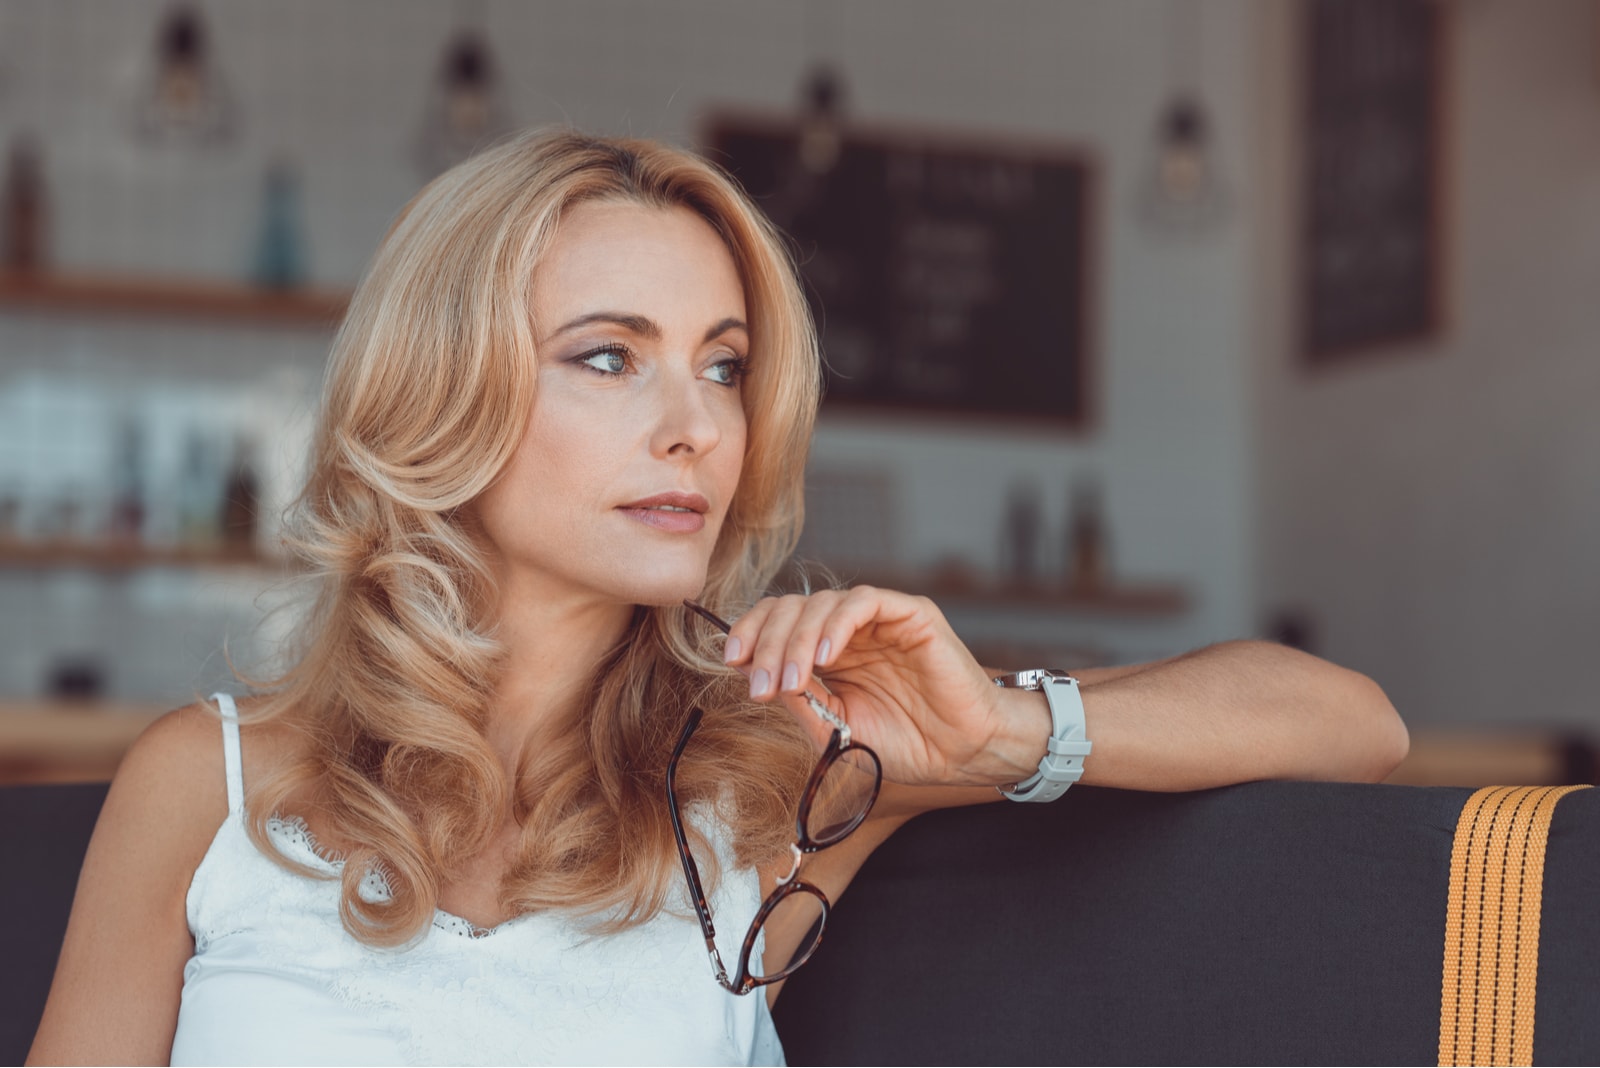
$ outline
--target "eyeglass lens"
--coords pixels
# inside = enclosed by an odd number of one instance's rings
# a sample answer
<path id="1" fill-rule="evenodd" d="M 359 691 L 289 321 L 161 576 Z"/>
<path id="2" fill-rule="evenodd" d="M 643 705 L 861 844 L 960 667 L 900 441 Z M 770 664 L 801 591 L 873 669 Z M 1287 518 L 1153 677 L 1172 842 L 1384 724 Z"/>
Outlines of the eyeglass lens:
<path id="1" fill-rule="evenodd" d="M 759 981 L 768 981 L 781 978 L 798 968 L 816 948 L 820 941 L 826 910 L 824 900 L 804 887 L 798 887 L 775 905 L 762 924 L 763 937 L 768 929 L 781 929 L 805 932 L 795 950 L 780 961 L 767 952 L 763 952 L 759 967 L 754 959 L 750 960 L 751 977 Z"/>
<path id="2" fill-rule="evenodd" d="M 836 754 L 827 766 L 813 795 L 805 817 L 805 829 L 814 844 L 820 847 L 833 844 L 850 834 L 866 815 L 874 800 L 879 780 L 878 762 L 871 750 L 852 746 Z"/>

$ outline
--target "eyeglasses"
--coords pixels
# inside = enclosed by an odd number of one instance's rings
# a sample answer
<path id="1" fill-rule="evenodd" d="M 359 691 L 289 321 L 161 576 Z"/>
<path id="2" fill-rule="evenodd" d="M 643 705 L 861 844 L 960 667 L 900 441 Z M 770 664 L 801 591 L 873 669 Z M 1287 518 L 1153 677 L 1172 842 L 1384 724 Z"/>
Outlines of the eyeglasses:
<path id="1" fill-rule="evenodd" d="M 831 738 L 812 772 L 797 813 L 791 868 L 764 900 L 745 934 L 734 978 L 730 979 L 715 941 L 715 932 L 697 865 L 689 850 L 674 783 L 679 760 L 703 716 L 701 708 L 692 709 L 666 769 L 666 783 L 675 839 L 717 981 L 736 996 L 788 977 L 806 962 L 819 945 L 830 905 L 824 892 L 798 877 L 805 856 L 841 842 L 862 824 L 875 802 L 882 780 L 880 760 L 871 749 L 851 741 L 849 726 L 811 691 L 803 695 L 813 711 L 833 728 Z M 767 929 L 804 932 L 794 951 L 777 967 L 763 955 L 752 969 L 752 954 Z M 730 625 L 698 604 L 686 600 L 684 605 L 727 634 Z"/>

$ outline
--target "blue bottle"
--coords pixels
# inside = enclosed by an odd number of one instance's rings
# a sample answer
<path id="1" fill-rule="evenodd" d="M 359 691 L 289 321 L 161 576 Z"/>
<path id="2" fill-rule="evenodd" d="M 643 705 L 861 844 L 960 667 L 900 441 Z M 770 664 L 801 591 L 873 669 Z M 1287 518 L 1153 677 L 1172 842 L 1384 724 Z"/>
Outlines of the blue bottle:
<path id="1" fill-rule="evenodd" d="M 293 169 L 286 163 L 279 161 L 268 167 L 264 184 L 261 224 L 257 245 L 254 278 L 260 286 L 276 289 L 290 289 L 304 282 L 304 258 L 299 223 L 299 181 Z"/>

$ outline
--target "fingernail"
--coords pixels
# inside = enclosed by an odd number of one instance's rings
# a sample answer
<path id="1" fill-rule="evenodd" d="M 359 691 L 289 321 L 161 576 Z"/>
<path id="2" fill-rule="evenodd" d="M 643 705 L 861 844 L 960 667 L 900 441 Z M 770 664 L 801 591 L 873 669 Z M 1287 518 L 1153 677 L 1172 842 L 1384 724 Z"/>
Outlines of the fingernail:
<path id="1" fill-rule="evenodd" d="M 831 651 L 831 641 L 827 638 L 823 638 L 819 644 L 816 654 L 815 661 L 817 665 L 825 665 Z"/>
<path id="2" fill-rule="evenodd" d="M 799 681 L 799 671 L 797 663 L 789 662 L 785 667 L 783 672 L 781 689 L 788 691 L 798 689 Z"/>
<path id="3" fill-rule="evenodd" d="M 741 642 L 737 637 L 729 636 L 726 642 L 724 659 L 725 663 L 730 663 L 738 658 L 741 650 Z"/>
<path id="4" fill-rule="evenodd" d="M 765 669 L 757 668 L 751 679 L 750 693 L 752 698 L 758 697 L 765 693 L 770 683 L 770 675 Z"/>

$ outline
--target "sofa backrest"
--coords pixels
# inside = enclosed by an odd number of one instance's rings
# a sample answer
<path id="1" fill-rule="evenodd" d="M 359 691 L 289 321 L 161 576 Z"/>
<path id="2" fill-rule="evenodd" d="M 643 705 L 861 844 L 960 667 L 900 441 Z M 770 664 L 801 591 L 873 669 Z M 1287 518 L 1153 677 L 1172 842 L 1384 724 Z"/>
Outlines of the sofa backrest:
<path id="1" fill-rule="evenodd" d="M 1077 787 L 1054 805 L 996 804 L 924 815 L 900 831 L 869 860 L 830 919 L 822 946 L 781 995 L 774 1013 L 792 1064 L 1437 1064 L 1446 903 L 1454 828 L 1470 790 L 1350 784 L 1257 783 L 1204 792 L 1162 795 Z M 1536 1003 L 1535 1063 L 1600 1063 L 1600 790 L 1582 790 L 1559 803 L 1548 839 Z"/>
<path id="2" fill-rule="evenodd" d="M 0 787 L 0 1007 L 0 1064 L 21 1064 L 31 1044 L 48 993 L 87 844 L 109 784 L 101 783 Z"/>

